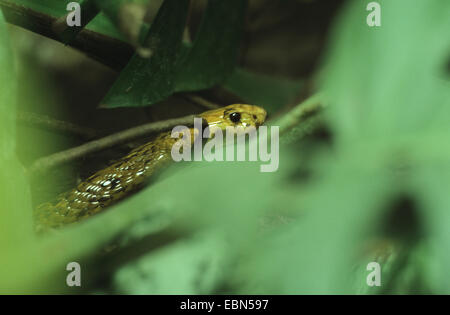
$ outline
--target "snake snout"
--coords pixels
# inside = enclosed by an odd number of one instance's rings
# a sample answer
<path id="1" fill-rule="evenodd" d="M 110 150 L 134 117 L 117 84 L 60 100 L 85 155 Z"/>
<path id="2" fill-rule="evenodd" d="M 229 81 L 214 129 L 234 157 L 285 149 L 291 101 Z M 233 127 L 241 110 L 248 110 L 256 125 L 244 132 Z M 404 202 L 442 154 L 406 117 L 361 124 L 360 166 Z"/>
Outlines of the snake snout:
<path id="1" fill-rule="evenodd" d="M 256 127 L 263 125 L 267 118 L 267 112 L 263 108 L 257 107 L 255 111 L 254 117 L 256 117 L 255 119 L 255 123 Z"/>

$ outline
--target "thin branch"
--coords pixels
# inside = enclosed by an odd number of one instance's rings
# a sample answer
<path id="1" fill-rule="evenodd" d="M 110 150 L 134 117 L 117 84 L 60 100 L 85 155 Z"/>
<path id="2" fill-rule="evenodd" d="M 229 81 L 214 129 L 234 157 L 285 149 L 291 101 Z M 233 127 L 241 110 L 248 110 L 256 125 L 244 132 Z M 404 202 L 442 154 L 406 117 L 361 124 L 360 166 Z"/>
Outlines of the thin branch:
<path id="1" fill-rule="evenodd" d="M 288 144 L 294 141 L 297 141 L 311 134 L 324 125 L 324 121 L 322 111 L 326 106 L 324 105 L 322 95 L 318 94 L 315 94 L 293 108 L 282 116 L 271 121 L 268 121 L 267 124 L 280 127 L 280 141 L 285 144 Z"/>
<path id="2" fill-rule="evenodd" d="M 91 141 L 79 146 L 38 159 L 33 163 L 29 169 L 30 174 L 31 173 L 44 170 L 82 157 L 126 142 L 144 136 L 157 132 L 168 130 L 175 126 L 180 125 L 190 126 L 193 125 L 195 115 L 190 115 L 184 117 L 155 122 L 150 123 L 128 129 L 105 137 L 100 139 Z"/>
<path id="3" fill-rule="evenodd" d="M 221 106 L 215 103 L 209 101 L 200 96 L 192 94 L 186 93 L 181 96 L 186 99 L 207 109 L 216 109 L 221 107 Z"/>
<path id="4" fill-rule="evenodd" d="M 297 125 L 282 133 L 280 138 L 280 142 L 284 145 L 288 145 L 291 143 L 296 142 L 300 140 L 313 134 L 322 127 L 323 127 L 325 123 L 322 114 L 317 113 L 316 115 L 310 116 L 303 121 Z"/>
<path id="5" fill-rule="evenodd" d="M 52 27 L 53 31 L 57 34 L 64 44 L 68 44 L 77 37 L 78 34 L 98 15 L 100 11 L 93 0 L 86 0 L 80 2 L 81 10 L 83 13 L 83 17 L 81 20 L 81 26 L 68 26 L 66 20 L 69 14 L 69 13 L 59 18 L 52 23 Z"/>
<path id="6" fill-rule="evenodd" d="M 98 132 L 95 130 L 90 128 L 79 126 L 75 124 L 68 122 L 55 119 L 50 117 L 46 115 L 37 114 L 23 111 L 19 111 L 17 117 L 19 121 L 27 124 L 31 124 L 40 127 L 61 132 L 65 134 L 73 135 L 77 135 L 87 139 L 92 139 L 98 137 Z"/>
<path id="7" fill-rule="evenodd" d="M 271 125 L 276 125 L 280 127 L 280 134 L 284 134 L 289 130 L 299 125 L 305 121 L 314 118 L 325 106 L 323 102 L 323 98 L 321 94 L 315 94 L 310 97 L 301 103 L 297 105 L 288 112 L 281 117 L 272 122 L 271 121 Z"/>
<path id="8" fill-rule="evenodd" d="M 78 49 L 94 59 L 118 71 L 122 70 L 128 62 L 134 53 L 134 48 L 128 43 L 84 28 L 69 44 L 69 46 Z M 63 43 L 63 40 L 58 32 L 59 30 L 55 30 L 55 24 L 58 18 L 41 12 L 36 11 L 23 5 L 17 4 L 10 0 L 0 0 L 0 7 L 7 22 L 21 27 L 36 33 Z"/>

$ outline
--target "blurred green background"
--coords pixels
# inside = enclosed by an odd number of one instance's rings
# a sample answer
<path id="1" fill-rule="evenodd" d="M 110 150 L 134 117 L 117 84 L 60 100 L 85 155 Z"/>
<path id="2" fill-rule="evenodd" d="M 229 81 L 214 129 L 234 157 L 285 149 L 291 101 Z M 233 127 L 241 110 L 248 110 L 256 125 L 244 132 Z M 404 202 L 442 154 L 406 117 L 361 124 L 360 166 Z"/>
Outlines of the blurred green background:
<path id="1" fill-rule="evenodd" d="M 83 27 L 63 28 L 67 1 L 0 0 L 0 146 L 1 171 L 0 176 L 0 293 L 187 294 L 449 294 L 450 236 L 450 150 L 448 145 L 450 116 L 450 2 L 438 0 L 394 1 L 379 0 L 382 25 L 371 27 L 366 23 L 368 1 L 353 1 L 175 0 L 144 0 L 78 1 L 86 14 Z M 143 190 L 105 212 L 83 222 L 45 235 L 34 235 L 32 219 L 33 207 L 74 186 L 77 182 L 128 151 L 135 143 L 119 146 L 34 174 L 29 171 L 35 160 L 128 127 L 204 111 L 204 104 L 198 98 L 222 105 L 240 102 L 262 105 L 270 113 L 268 124 L 281 126 L 280 168 L 275 173 L 260 173 L 259 163 L 199 162 L 173 167 Z M 73 261 L 81 263 L 82 287 L 66 286 L 66 265 Z M 367 286 L 367 264 L 374 261 L 381 265 L 381 286 Z M 85 133 L 65 132 L 49 123 L 58 120 L 80 127 Z M 47 122 L 36 121 L 35 117 L 48 117 Z"/>

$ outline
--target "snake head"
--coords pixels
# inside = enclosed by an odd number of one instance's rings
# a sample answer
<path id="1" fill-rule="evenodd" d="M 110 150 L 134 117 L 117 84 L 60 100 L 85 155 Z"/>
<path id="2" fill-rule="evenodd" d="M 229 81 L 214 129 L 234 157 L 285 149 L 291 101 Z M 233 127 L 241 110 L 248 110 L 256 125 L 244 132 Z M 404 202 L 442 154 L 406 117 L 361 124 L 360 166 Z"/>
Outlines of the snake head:
<path id="1" fill-rule="evenodd" d="M 244 131 L 250 127 L 257 128 L 265 122 L 268 113 L 262 108 L 254 105 L 238 104 L 234 104 L 221 108 L 212 110 L 205 112 L 200 115 L 207 122 L 211 132 L 214 133 L 215 128 L 225 131 L 227 127 L 243 127 Z"/>

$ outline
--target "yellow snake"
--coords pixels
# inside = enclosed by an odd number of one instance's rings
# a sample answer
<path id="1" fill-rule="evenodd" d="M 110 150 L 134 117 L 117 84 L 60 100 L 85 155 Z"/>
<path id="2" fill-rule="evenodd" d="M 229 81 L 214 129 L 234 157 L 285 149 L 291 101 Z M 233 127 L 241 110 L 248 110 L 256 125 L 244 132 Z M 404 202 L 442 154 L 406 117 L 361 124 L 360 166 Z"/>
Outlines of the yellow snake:
<path id="1" fill-rule="evenodd" d="M 162 133 L 153 140 L 135 149 L 125 156 L 106 168 L 97 172 L 82 182 L 75 188 L 59 195 L 54 203 L 45 203 L 38 206 L 33 213 L 37 232 L 52 228 L 56 228 L 79 221 L 100 212 L 107 207 L 117 202 L 142 187 L 149 177 L 172 160 L 171 151 L 173 145 L 180 139 L 171 137 L 171 131 Z M 229 126 L 248 128 L 249 127 L 257 127 L 264 123 L 266 116 L 266 111 L 258 106 L 239 104 L 235 104 L 201 113 L 197 116 L 205 120 L 212 131 L 216 128 L 224 130 Z M 189 128 L 192 137 L 195 133 L 195 129 Z"/>

